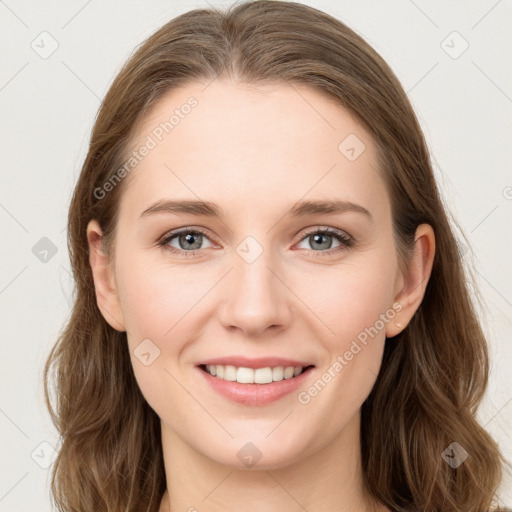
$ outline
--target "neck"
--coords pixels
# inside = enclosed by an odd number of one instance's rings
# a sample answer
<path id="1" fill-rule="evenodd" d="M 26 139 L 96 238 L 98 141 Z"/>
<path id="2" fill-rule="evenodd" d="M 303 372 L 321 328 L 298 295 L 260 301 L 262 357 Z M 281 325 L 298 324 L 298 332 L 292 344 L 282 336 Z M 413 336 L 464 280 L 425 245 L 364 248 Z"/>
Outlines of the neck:
<path id="1" fill-rule="evenodd" d="M 364 488 L 360 454 L 360 416 L 358 412 L 336 438 L 327 443 L 320 451 L 303 458 L 298 453 L 294 461 L 286 466 L 244 470 L 220 464 L 196 451 L 162 423 L 162 438 L 167 484 L 167 490 L 163 498 L 160 512 L 207 510 L 211 512 L 221 512 L 237 510 L 279 512 L 286 510 L 334 510 L 342 512 L 381 512 L 389 510 L 372 502 Z"/>

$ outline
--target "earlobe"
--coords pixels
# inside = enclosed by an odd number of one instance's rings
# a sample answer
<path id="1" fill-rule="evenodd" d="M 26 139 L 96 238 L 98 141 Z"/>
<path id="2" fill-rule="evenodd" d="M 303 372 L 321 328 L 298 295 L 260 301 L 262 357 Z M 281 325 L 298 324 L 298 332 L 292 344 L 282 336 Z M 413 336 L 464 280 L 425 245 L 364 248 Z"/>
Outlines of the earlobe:
<path id="1" fill-rule="evenodd" d="M 102 240 L 102 231 L 98 222 L 94 219 L 89 222 L 87 229 L 87 237 L 89 248 L 89 262 L 91 266 L 96 294 L 97 305 L 106 321 L 115 329 L 121 332 L 126 331 L 122 310 L 115 283 L 112 267 L 108 255 L 103 252 L 101 244 Z"/>
<path id="2" fill-rule="evenodd" d="M 393 302 L 400 304 L 401 308 L 394 320 L 387 325 L 386 334 L 388 338 L 395 336 L 401 332 L 409 322 L 419 307 L 423 299 L 427 285 L 431 275 L 435 252 L 435 235 L 432 227 L 427 224 L 420 224 L 416 230 L 414 252 L 413 257 L 406 271 L 400 275 L 400 288 Z"/>

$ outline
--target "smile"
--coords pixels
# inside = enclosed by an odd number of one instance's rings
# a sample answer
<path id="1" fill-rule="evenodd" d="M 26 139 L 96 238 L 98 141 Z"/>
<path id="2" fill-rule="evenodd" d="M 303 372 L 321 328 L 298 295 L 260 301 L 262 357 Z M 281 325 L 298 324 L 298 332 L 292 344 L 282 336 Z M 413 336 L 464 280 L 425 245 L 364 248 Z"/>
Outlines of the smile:
<path id="1" fill-rule="evenodd" d="M 299 388 L 305 386 L 317 369 L 314 365 L 302 366 L 268 366 L 252 368 L 245 366 L 239 366 L 224 364 L 201 364 L 195 368 L 205 381 L 210 390 L 232 402 L 249 406 L 264 406 L 297 392 Z"/>

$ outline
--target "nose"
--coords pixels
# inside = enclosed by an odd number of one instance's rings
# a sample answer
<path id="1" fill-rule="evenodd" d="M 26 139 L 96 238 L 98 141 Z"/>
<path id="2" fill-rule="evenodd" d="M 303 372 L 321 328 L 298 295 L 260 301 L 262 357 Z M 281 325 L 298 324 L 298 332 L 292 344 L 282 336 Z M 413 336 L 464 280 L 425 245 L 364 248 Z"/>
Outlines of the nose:
<path id="1" fill-rule="evenodd" d="M 291 319 L 291 306 L 289 302 L 293 295 L 285 283 L 284 272 L 274 259 L 267 255 L 271 251 L 264 251 L 255 261 L 249 262 L 245 260 L 236 253 L 233 256 L 233 267 L 225 281 L 219 306 L 218 317 L 223 326 L 231 330 L 238 329 L 249 337 L 261 336 L 265 331 L 271 330 L 274 335 L 276 330 L 287 326 Z"/>

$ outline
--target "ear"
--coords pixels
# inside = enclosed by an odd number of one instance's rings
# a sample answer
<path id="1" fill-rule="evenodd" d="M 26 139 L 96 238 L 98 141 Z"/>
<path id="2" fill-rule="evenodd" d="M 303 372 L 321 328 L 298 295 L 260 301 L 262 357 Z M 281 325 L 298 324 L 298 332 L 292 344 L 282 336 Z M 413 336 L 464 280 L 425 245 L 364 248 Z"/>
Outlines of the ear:
<path id="1" fill-rule="evenodd" d="M 101 245 L 103 237 L 102 231 L 97 221 L 93 219 L 89 223 L 87 227 L 87 238 L 89 246 L 89 260 L 93 275 L 97 305 L 106 321 L 115 329 L 121 332 L 126 331 L 122 310 L 115 283 L 114 276 L 110 259 L 103 251 Z"/>
<path id="2" fill-rule="evenodd" d="M 422 302 L 432 269 L 435 251 L 435 235 L 432 227 L 427 224 L 422 224 L 417 227 L 415 238 L 414 253 L 406 272 L 400 272 L 397 281 L 397 289 L 394 300 L 394 304 L 400 304 L 401 308 L 396 307 L 397 314 L 393 320 L 387 324 L 386 331 L 386 336 L 390 338 L 400 333 L 410 321 Z"/>

